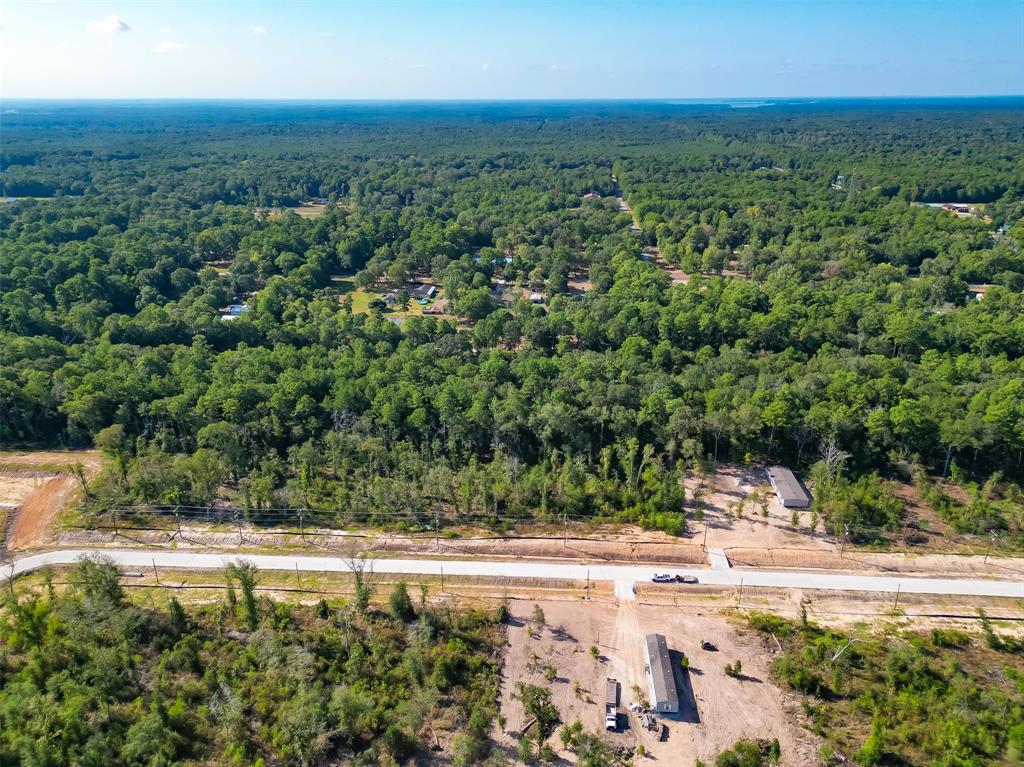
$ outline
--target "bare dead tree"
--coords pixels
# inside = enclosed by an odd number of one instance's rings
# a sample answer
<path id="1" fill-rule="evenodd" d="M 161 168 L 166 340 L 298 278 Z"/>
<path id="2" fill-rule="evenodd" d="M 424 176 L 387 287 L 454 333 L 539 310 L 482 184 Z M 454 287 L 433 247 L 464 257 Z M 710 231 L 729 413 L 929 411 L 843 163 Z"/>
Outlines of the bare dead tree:
<path id="1" fill-rule="evenodd" d="M 829 480 L 833 483 L 842 474 L 846 460 L 850 457 L 850 453 L 840 450 L 833 437 L 829 437 L 826 441 L 822 442 L 819 448 L 819 457 L 826 468 Z"/>

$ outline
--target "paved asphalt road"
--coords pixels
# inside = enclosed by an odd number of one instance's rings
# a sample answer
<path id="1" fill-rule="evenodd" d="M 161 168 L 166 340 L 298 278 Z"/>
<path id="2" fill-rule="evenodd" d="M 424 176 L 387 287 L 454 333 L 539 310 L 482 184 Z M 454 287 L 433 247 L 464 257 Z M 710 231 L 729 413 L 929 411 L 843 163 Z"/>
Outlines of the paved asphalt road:
<path id="1" fill-rule="evenodd" d="M 844 574 L 817 571 L 689 568 L 685 569 L 628 565 L 551 563 L 530 561 L 447 560 L 429 559 L 369 559 L 375 572 L 417 575 L 484 576 L 584 581 L 614 581 L 616 595 L 631 599 L 634 582 L 649 581 L 654 573 L 695 575 L 702 584 L 805 589 L 1024 598 L 1024 581 L 978 580 Z M 351 570 L 347 560 L 341 557 L 214 554 L 159 550 L 58 550 L 28 556 L 14 561 L 13 575 L 17 576 L 50 565 L 70 564 L 83 555 L 100 554 L 109 557 L 121 567 L 142 570 L 147 568 L 220 569 L 230 562 L 245 558 L 261 569 L 309 572 L 345 572 Z M 10 569 L 3 567 L 2 575 L 10 575 Z"/>

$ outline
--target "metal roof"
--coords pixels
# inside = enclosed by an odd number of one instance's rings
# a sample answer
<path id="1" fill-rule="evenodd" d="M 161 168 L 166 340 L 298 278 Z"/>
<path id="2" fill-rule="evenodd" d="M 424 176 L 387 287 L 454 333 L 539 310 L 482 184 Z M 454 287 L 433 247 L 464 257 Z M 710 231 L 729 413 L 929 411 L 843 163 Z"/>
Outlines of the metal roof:
<path id="1" fill-rule="evenodd" d="M 665 636 L 661 634 L 647 634 L 645 640 L 650 673 L 656 699 L 653 704 L 667 701 L 676 706 L 678 705 L 678 698 L 672 666 Z"/>
<path id="2" fill-rule="evenodd" d="M 780 466 L 771 466 L 766 469 L 769 480 L 785 506 L 791 503 L 803 506 L 809 505 L 810 499 L 799 481 L 790 469 Z"/>

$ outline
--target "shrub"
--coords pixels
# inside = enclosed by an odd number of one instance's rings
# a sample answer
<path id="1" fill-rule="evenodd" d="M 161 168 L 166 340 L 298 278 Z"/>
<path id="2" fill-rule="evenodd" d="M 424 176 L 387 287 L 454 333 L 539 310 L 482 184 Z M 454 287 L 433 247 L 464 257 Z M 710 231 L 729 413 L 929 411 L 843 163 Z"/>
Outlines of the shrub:
<path id="1" fill-rule="evenodd" d="M 786 657 L 780 657 L 775 660 L 772 666 L 772 672 L 778 680 L 793 689 L 806 694 L 822 697 L 827 688 L 822 680 L 804 664 L 793 661 Z"/>

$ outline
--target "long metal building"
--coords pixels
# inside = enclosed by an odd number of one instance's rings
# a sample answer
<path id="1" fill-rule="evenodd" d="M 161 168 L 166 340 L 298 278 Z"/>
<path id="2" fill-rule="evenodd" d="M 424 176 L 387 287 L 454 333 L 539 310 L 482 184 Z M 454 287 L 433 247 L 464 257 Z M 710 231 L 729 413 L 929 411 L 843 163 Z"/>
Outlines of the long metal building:
<path id="1" fill-rule="evenodd" d="M 648 677 L 650 692 L 650 704 L 652 709 L 660 712 L 675 713 L 679 711 L 679 704 L 678 695 L 666 640 L 664 634 L 646 634 L 644 650 L 646 666 L 645 670 Z"/>
<path id="2" fill-rule="evenodd" d="M 786 508 L 806 508 L 810 506 L 811 499 L 800 482 L 790 469 L 780 466 L 771 466 L 766 469 L 768 478 L 782 506 Z"/>

